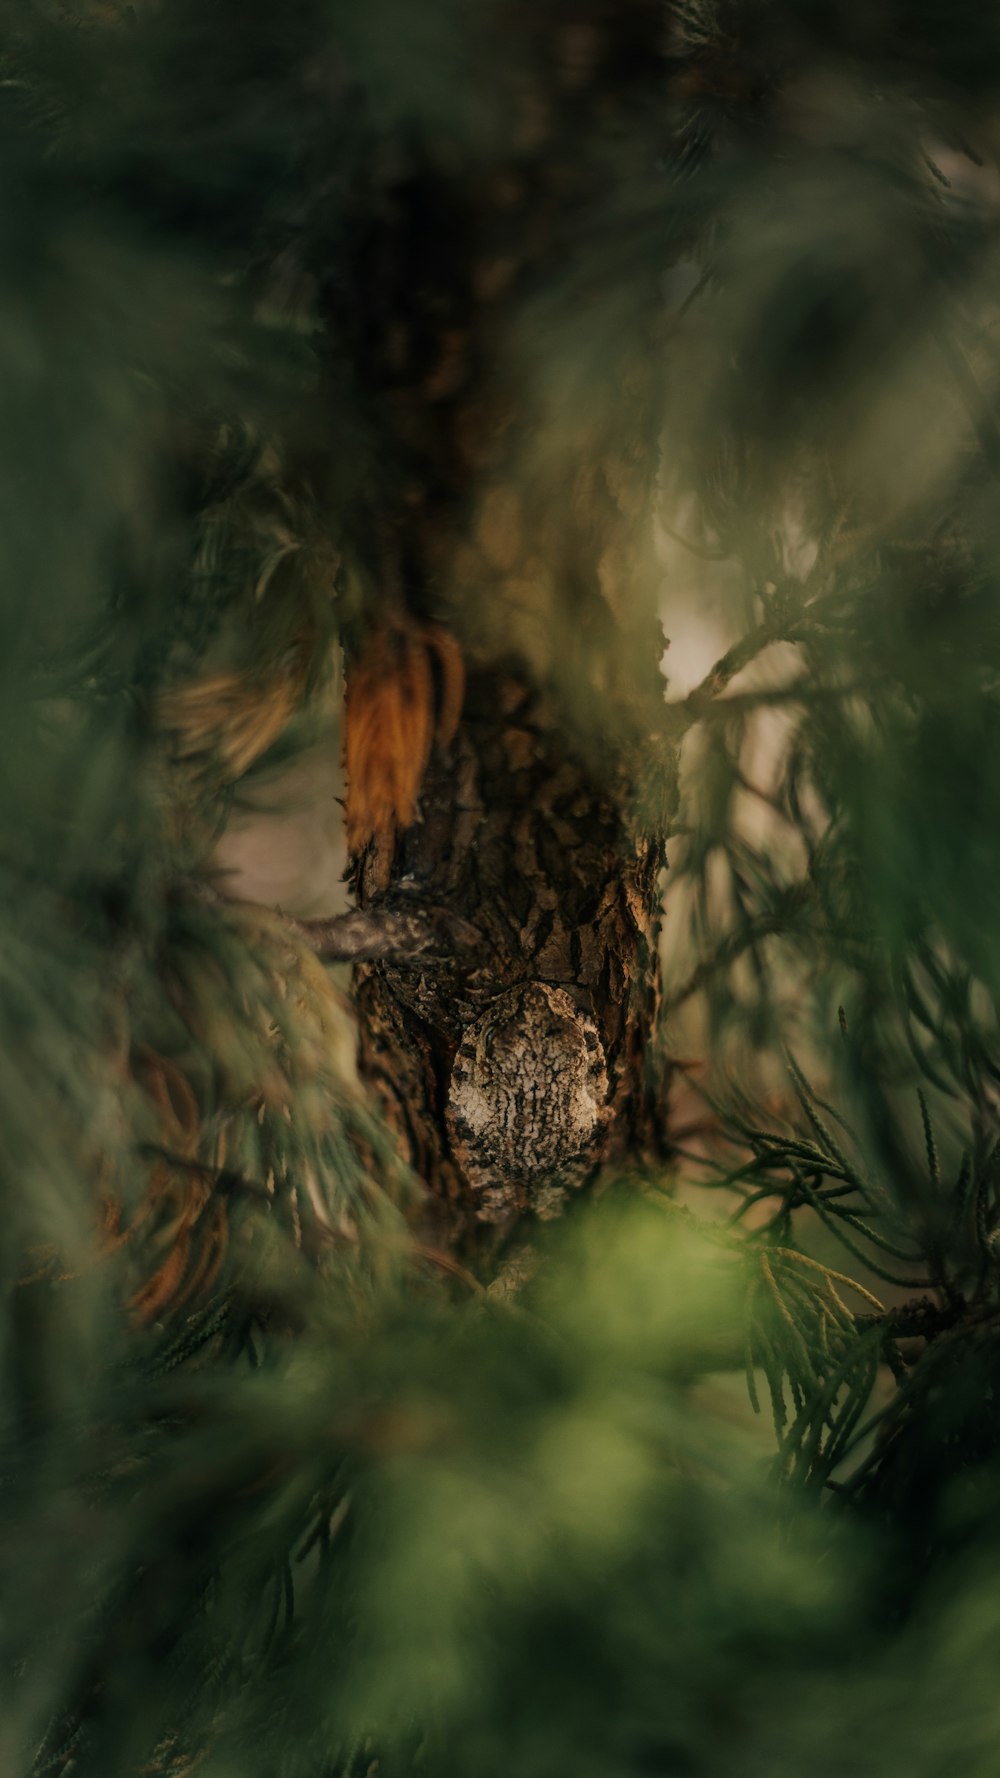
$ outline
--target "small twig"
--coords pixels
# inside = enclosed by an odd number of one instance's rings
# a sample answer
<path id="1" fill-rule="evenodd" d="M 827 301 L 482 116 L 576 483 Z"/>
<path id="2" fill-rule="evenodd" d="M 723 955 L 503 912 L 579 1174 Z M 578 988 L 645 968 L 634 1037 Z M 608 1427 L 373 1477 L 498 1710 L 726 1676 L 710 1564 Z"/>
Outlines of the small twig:
<path id="1" fill-rule="evenodd" d="M 700 683 L 683 699 L 668 705 L 669 714 L 683 731 L 702 718 L 715 703 L 733 679 L 756 657 L 774 643 L 797 640 L 793 627 L 777 627 L 773 620 L 759 625 L 734 644 L 716 663 Z"/>
<path id="2" fill-rule="evenodd" d="M 931 1338 L 954 1327 L 963 1317 L 966 1311 L 965 1303 L 955 1303 L 944 1306 L 934 1303 L 928 1296 L 920 1296 L 877 1314 L 860 1314 L 855 1317 L 855 1325 L 859 1331 L 871 1328 L 879 1328 L 893 1338 Z"/>
<path id="3" fill-rule="evenodd" d="M 416 905 L 405 908 L 355 909 L 329 918 L 306 920 L 287 914 L 280 908 L 266 910 L 279 915 L 287 930 L 305 942 L 321 959 L 328 962 L 411 961 L 461 956 L 481 950 L 483 939 L 479 929 L 447 908 Z M 218 907 L 228 904 L 247 906 L 260 905 L 228 898 L 207 881 L 198 880 L 191 885 L 197 898 Z"/>
<path id="4" fill-rule="evenodd" d="M 332 962 L 389 961 L 401 962 L 474 953 L 483 946 L 480 929 L 448 910 L 440 907 L 417 907 L 405 910 L 352 911 L 327 919 L 304 921 L 282 914 L 288 928 L 305 941 L 323 960 Z"/>

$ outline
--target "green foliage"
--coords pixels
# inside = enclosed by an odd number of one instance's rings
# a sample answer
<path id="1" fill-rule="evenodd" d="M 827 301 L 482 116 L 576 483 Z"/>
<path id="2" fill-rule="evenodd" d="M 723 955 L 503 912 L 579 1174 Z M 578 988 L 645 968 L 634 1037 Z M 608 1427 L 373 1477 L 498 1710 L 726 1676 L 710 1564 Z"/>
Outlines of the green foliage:
<path id="1" fill-rule="evenodd" d="M 666 12 L 661 102 L 590 143 L 595 200 L 565 261 L 528 304 L 514 359 L 570 431 L 593 399 L 610 346 L 659 311 L 666 523 L 686 501 L 691 561 L 726 568 L 732 647 L 699 690 L 669 702 L 651 752 L 687 735 L 691 764 L 672 865 L 670 1012 L 700 1003 L 715 1065 L 704 1092 L 713 1137 L 668 1179 L 632 1180 L 549 1237 L 531 1287 L 510 1307 L 412 1249 L 400 1211 L 412 1189 L 357 1090 L 346 1011 L 316 962 L 279 922 L 201 902 L 190 889 L 246 770 L 290 742 L 284 707 L 320 721 L 338 636 L 376 603 L 371 526 L 405 478 L 357 372 L 354 347 L 368 319 L 358 243 L 410 154 L 485 166 L 504 124 L 493 72 L 517 84 L 536 39 L 496 5 L 194 4 L 66 10 L 10 0 L 2 8 L 0 287 L 0 1173 L 4 1218 L 0 1360 L 0 1769 L 13 1775 L 204 1771 L 211 1778 L 358 1778 L 361 1773 L 713 1775 L 994 1773 L 1000 1559 L 995 1517 L 1000 1228 L 996 750 L 1000 705 L 996 274 L 1000 44 L 988 7 L 687 3 Z M 228 1193 L 226 1214 L 170 1275 L 178 1229 L 199 1231 L 204 1179 Z M 233 702 L 235 739 L 182 699 L 200 671 Z M 238 697 L 273 682 L 279 720 L 247 718 Z M 666 1199 L 695 1179 L 709 1205 L 703 1222 Z M 183 1292 L 212 1265 L 208 1306 Z M 573 10 L 545 0 L 541 34 Z"/>
<path id="2" fill-rule="evenodd" d="M 68 1503 L 82 1498 L 100 1570 L 79 1576 L 80 1606 L 93 1602 L 84 1635 L 70 1596 L 56 1642 L 46 1599 L 27 1600 L 17 1638 L 65 1696 L 95 1668 L 107 1679 L 77 1770 L 125 1770 L 160 1740 L 183 1754 L 210 1740 L 213 1771 L 336 1771 L 354 1741 L 374 1744 L 389 1770 L 407 1770 L 418 1749 L 432 1770 L 502 1769 L 511 1755 L 540 1772 L 555 1754 L 596 1773 L 611 1759 L 631 1770 L 662 1760 L 724 1770 L 753 1724 L 766 1734 L 766 1708 L 753 1689 L 772 1663 L 799 1665 L 804 1635 L 831 1647 L 853 1599 L 818 1526 L 779 1527 L 761 1469 L 761 1445 L 710 1396 L 692 1413 L 688 1377 L 693 1352 L 738 1329 L 740 1269 L 662 1208 L 587 1218 L 549 1257 L 543 1281 L 517 1314 L 476 1301 L 461 1309 L 388 1292 L 366 1313 L 313 1286 L 306 1329 L 257 1367 L 115 1377 L 94 1420 L 80 1428 L 45 1490 L 21 1506 L 31 1541 L 60 1572 L 80 1534 Z M 32 1476 L 25 1460 L 10 1482 L 24 1503 Z M 807 1647 L 806 1672 L 823 1655 Z"/>

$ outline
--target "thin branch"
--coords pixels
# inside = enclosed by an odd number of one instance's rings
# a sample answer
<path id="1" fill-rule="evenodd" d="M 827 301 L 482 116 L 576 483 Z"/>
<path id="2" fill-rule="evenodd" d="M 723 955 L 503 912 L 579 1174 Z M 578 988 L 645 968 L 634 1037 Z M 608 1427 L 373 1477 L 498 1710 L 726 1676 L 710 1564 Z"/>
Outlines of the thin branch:
<path id="1" fill-rule="evenodd" d="M 373 961 L 408 962 L 463 957 L 482 949 L 483 939 L 479 929 L 450 910 L 439 906 L 416 905 L 404 908 L 356 909 L 328 918 L 306 920 L 287 914 L 280 908 L 266 910 L 279 915 L 288 931 L 303 941 L 324 961 L 349 963 Z M 215 886 L 200 878 L 190 885 L 197 898 L 216 907 L 261 905 L 226 897 Z"/>
<path id="2" fill-rule="evenodd" d="M 679 702 L 668 706 L 678 719 L 686 718 L 683 724 L 685 728 L 699 720 L 716 701 L 734 678 L 761 653 L 774 643 L 797 640 L 793 629 L 779 629 L 770 621 L 757 626 L 734 644 L 715 664 L 698 686 Z"/>
<path id="3" fill-rule="evenodd" d="M 878 1327 L 884 1330 L 887 1335 L 897 1338 L 923 1337 L 929 1340 L 936 1335 L 949 1330 L 964 1318 L 967 1305 L 956 1302 L 943 1307 L 925 1295 L 895 1306 L 879 1314 L 862 1314 L 855 1317 L 855 1324 L 859 1330 Z"/>
<path id="4" fill-rule="evenodd" d="M 481 950 L 483 942 L 480 930 L 448 909 L 437 907 L 417 907 L 404 910 L 355 910 L 327 919 L 305 921 L 283 914 L 284 923 L 326 962 L 390 961 L 405 962 L 438 958 L 447 959 Z"/>

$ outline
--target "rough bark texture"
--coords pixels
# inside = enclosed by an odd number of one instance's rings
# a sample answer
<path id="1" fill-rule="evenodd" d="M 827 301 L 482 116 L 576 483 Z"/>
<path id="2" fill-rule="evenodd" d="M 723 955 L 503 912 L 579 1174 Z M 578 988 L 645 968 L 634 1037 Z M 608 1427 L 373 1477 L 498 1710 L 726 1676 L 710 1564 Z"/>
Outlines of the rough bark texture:
<path id="1" fill-rule="evenodd" d="M 569 20 L 511 9 L 512 67 L 497 73 L 510 127 L 484 161 L 468 168 L 444 143 L 407 151 L 389 199 L 361 230 L 348 280 L 370 294 L 356 355 L 389 445 L 372 509 L 373 558 L 388 626 L 446 625 L 459 635 L 468 679 L 459 727 L 432 751 L 411 825 L 411 780 L 399 794 L 405 817 L 357 851 L 354 886 L 363 911 L 445 908 L 480 931 L 479 954 L 366 962 L 355 972 L 363 1072 L 375 1082 L 406 1153 L 429 1187 L 447 1238 L 467 1245 L 487 1221 L 505 1224 L 527 1209 L 547 1214 L 601 1162 L 645 1153 L 656 1144 L 657 1113 L 645 1066 L 658 1000 L 656 936 L 664 815 L 643 823 L 635 811 L 663 705 L 651 530 L 658 433 L 656 268 L 638 268 L 608 223 L 621 180 L 632 193 L 655 175 L 630 149 L 635 108 L 659 103 L 661 8 L 637 0 L 611 11 L 575 3 Z M 356 650 L 355 697 L 373 683 L 371 644 Z M 585 265 L 608 260 L 598 294 L 575 271 L 580 241 Z M 409 645 L 407 699 L 419 703 L 414 646 Z M 567 327 L 580 326 L 580 344 L 561 338 L 558 290 Z"/>
<path id="2" fill-rule="evenodd" d="M 478 1023 L 509 1008 L 509 991 L 538 983 L 560 990 L 578 1011 L 583 1044 L 590 1025 L 596 1030 L 607 1081 L 601 1121 L 584 1169 L 569 1127 L 546 1148 L 553 1177 L 568 1169 L 578 1185 L 598 1162 L 650 1154 L 659 1148 L 660 1084 L 645 1063 L 658 1005 L 657 929 L 662 848 L 657 838 L 630 833 L 618 799 L 571 756 L 543 703 L 512 675 L 486 671 L 472 675 L 466 717 L 448 755 L 434 757 L 422 791 L 422 819 L 397 841 L 388 890 L 368 898 L 362 866 L 358 894 L 387 908 L 416 903 L 446 904 L 482 934 L 479 955 L 446 961 L 363 965 L 356 972 L 355 998 L 360 1023 L 362 1072 L 374 1081 L 404 1151 L 433 1194 L 445 1238 L 466 1244 L 477 1222 L 538 1207 L 517 1171 L 512 1169 L 507 1202 L 490 1197 L 502 1180 L 484 1182 L 454 1117 L 456 1059 Z M 551 1107 L 549 1073 L 560 1039 L 543 1025 L 525 1035 L 526 1055 L 535 1057 L 537 1090 Z M 529 1152 L 537 1136 L 537 1111 L 528 1106 L 510 1136 Z"/>

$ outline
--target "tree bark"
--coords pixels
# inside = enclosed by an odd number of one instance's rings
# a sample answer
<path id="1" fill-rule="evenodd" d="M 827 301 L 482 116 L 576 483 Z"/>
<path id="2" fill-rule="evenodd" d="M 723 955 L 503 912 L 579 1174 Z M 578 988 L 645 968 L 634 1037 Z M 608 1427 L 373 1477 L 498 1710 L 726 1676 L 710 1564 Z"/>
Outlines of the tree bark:
<path id="1" fill-rule="evenodd" d="M 472 168 L 442 142 L 401 149 L 401 173 L 363 229 L 328 301 L 365 289 L 365 320 L 355 329 L 356 373 L 370 391 L 385 454 L 369 517 L 381 618 L 348 648 L 348 816 L 358 908 L 373 918 L 444 909 L 479 932 L 479 945 L 439 957 L 392 955 L 358 965 L 355 976 L 361 1070 L 374 1085 L 404 1153 L 427 1185 L 440 1240 L 467 1250 L 528 1212 L 551 1216 L 601 1167 L 662 1150 L 662 1085 L 650 1063 L 658 1004 L 657 923 L 673 763 L 661 734 L 663 700 L 652 531 L 659 435 L 658 267 L 640 266 L 608 219 L 654 174 L 629 149 L 633 109 L 659 103 L 661 8 L 634 0 L 614 15 L 576 0 L 571 12 L 511 13 L 512 66 L 496 76 L 508 123 Z M 459 637 L 466 679 L 459 722 L 439 718 L 456 687 L 440 628 Z M 436 698 L 438 743 L 421 701 Z"/>
<path id="2" fill-rule="evenodd" d="M 423 787 L 421 820 L 399 839 L 394 852 L 390 886 L 373 898 L 366 890 L 363 864 L 357 887 L 362 904 L 400 905 L 410 898 L 445 904 L 478 928 L 482 942 L 475 959 L 366 964 L 354 975 L 362 1073 L 375 1083 L 385 1112 L 408 1158 L 430 1189 L 445 1236 L 467 1246 L 477 1225 L 505 1207 L 485 1203 L 477 1166 L 463 1159 L 462 1134 L 448 1114 L 456 1058 L 466 1034 L 528 984 L 542 984 L 565 994 L 584 1021 L 594 1021 L 606 1072 L 605 1116 L 595 1133 L 590 1165 L 660 1152 L 662 1111 L 656 1069 L 646 1068 L 658 1003 L 657 933 L 662 849 L 657 836 L 629 831 L 618 800 L 566 746 L 562 730 L 542 700 L 510 672 L 486 669 L 471 676 L 467 712 L 448 755 L 434 757 Z M 559 1036 L 545 1028 L 525 1032 L 526 1064 L 543 1095 L 547 1061 L 559 1046 Z M 531 1157 L 511 1181 L 510 1215 L 532 1208 Z M 545 1119 L 522 1114 L 524 1142 L 538 1143 Z M 548 1150 L 553 1172 L 573 1162 L 572 1146 Z"/>

